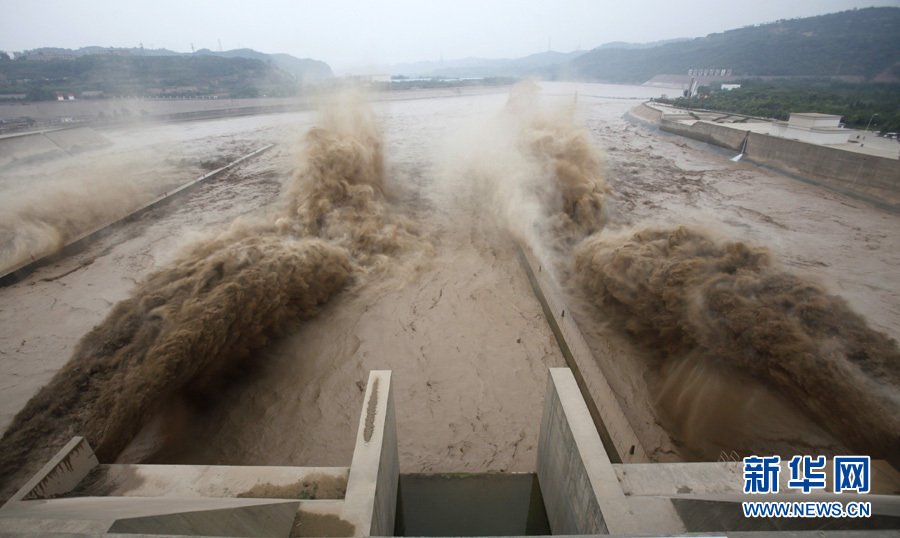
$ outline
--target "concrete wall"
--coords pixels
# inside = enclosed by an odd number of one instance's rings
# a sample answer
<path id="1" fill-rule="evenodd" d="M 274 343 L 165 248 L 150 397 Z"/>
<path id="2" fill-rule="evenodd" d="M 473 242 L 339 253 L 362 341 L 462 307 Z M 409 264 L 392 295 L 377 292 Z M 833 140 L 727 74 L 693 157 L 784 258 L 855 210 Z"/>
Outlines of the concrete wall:
<path id="1" fill-rule="evenodd" d="M 395 412 L 390 371 L 371 371 L 359 424 L 357 439 L 350 471 L 341 518 L 355 526 L 354 536 L 393 536 L 399 480 L 399 461 Z"/>
<path id="2" fill-rule="evenodd" d="M 45 136 L 67 153 L 71 154 L 90 149 L 102 147 L 111 144 L 106 138 L 89 127 L 77 127 L 75 128 L 44 132 Z"/>
<path id="3" fill-rule="evenodd" d="M 272 148 L 275 144 L 270 144 L 229 163 L 223 167 L 208 173 L 170 192 L 167 192 L 142 206 L 127 214 L 104 223 L 100 223 L 93 229 L 84 231 L 80 234 L 67 240 L 63 246 L 56 250 L 31 253 L 30 257 L 17 262 L 13 265 L 5 267 L 0 267 L 0 285 L 7 285 L 21 279 L 37 267 L 46 263 L 59 253 L 78 248 L 85 243 L 90 241 L 105 229 L 121 222 L 128 218 L 132 218 L 161 204 L 174 197 L 188 193 L 197 186 L 231 168 Z"/>
<path id="4" fill-rule="evenodd" d="M 646 453 L 618 401 L 591 349 L 584 339 L 570 309 L 567 316 L 567 307 L 561 290 L 547 269 L 550 265 L 541 261 L 540 257 L 520 244 L 519 249 L 524 267 L 550 327 L 588 405 L 588 409 L 612 461 L 629 463 L 648 461 Z M 613 352 L 606 349 L 607 356 Z"/>
<path id="5" fill-rule="evenodd" d="M 900 211 L 900 160 L 870 155 L 757 133 L 750 132 L 744 152 L 744 160 L 764 165 L 805 180 L 869 202 L 885 209 Z M 746 131 L 700 121 L 691 123 L 661 119 L 659 123 L 661 130 L 737 151 L 741 150 Z"/>
<path id="6" fill-rule="evenodd" d="M 887 158 L 822 146 L 755 133 L 751 133 L 744 156 L 752 161 L 808 176 L 817 183 L 841 192 L 884 204 L 900 209 L 900 160 Z"/>
<path id="7" fill-rule="evenodd" d="M 692 124 L 684 122 L 674 121 L 663 119 L 660 122 L 660 129 L 664 131 L 688 137 L 715 145 L 739 151 L 742 146 L 747 132 L 738 129 L 726 127 L 713 123 L 702 121 L 696 121 Z"/>
<path id="8" fill-rule="evenodd" d="M 64 151 L 41 133 L 35 133 L 27 135 L 0 138 L 0 169 L 10 166 L 67 156 Z"/>
<path id="9" fill-rule="evenodd" d="M 647 104 L 642 104 L 630 110 L 628 114 L 635 116 L 640 119 L 649 121 L 653 123 L 659 123 L 662 118 L 662 112 L 646 105 Z"/>
<path id="10" fill-rule="evenodd" d="M 34 501 L 22 501 L 11 508 L 0 511 L 0 529 L 13 533 L 46 536 L 72 532 L 81 532 L 99 535 L 106 533 L 233 536 L 272 537 L 289 535 L 300 504 L 299 500 L 243 499 L 104 497 L 79 497 Z"/>
<path id="11" fill-rule="evenodd" d="M 0 138 L 0 169 L 9 166 L 52 159 L 62 157 L 85 150 L 102 147 L 109 144 L 107 139 L 89 127 L 76 128 L 42 132 L 16 136 L 9 136 Z"/>
<path id="12" fill-rule="evenodd" d="M 566 368 L 554 368 L 549 371 L 538 448 L 537 473 L 548 517 L 553 534 L 629 534 L 637 531 L 635 519 L 622 492 L 615 472 L 595 428 L 571 371 Z"/>

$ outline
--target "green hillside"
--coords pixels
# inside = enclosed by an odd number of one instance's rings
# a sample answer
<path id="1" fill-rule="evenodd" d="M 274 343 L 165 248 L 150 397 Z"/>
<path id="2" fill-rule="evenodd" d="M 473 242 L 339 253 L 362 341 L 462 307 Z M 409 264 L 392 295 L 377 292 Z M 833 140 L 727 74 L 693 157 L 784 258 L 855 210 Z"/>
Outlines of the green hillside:
<path id="1" fill-rule="evenodd" d="M 228 58 L 201 55 L 189 56 L 119 56 L 106 54 L 81 56 L 73 60 L 36 61 L 0 59 L 0 94 L 26 94 L 29 100 L 54 100 L 57 93 L 71 93 L 80 98 L 97 95 L 91 92 L 101 92 L 105 96 L 143 95 L 148 96 L 191 96 L 254 97 L 262 95 L 292 95 L 296 93 L 297 83 L 293 76 L 258 59 Z"/>
<path id="2" fill-rule="evenodd" d="M 214 52 L 207 49 L 203 49 L 196 51 L 195 55 L 217 56 L 227 58 L 240 58 L 257 59 L 290 74 L 299 82 L 314 82 L 324 80 L 333 77 L 333 72 L 328 64 L 317 60 L 297 58 L 291 55 L 282 53 L 268 54 L 244 48 L 220 52 Z"/>
<path id="3" fill-rule="evenodd" d="M 891 70 L 900 63 L 900 8 L 884 7 L 862 9 L 808 18 L 789 20 L 732 30 L 688 41 L 642 50 L 614 49 L 595 49 L 560 67 L 557 72 L 576 79 L 625 83 L 642 83 L 659 74 L 686 74 L 690 68 L 730 68 L 737 76 L 861 76 L 870 81 L 880 75 L 890 78 Z"/>

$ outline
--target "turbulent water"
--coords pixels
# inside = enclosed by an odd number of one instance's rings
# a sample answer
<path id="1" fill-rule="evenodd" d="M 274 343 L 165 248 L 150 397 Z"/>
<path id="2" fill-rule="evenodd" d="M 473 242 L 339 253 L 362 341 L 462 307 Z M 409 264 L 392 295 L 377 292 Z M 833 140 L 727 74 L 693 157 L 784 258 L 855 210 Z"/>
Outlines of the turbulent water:
<path id="1" fill-rule="evenodd" d="M 615 337 L 626 344 L 610 379 L 644 444 L 674 445 L 673 452 L 688 456 L 731 415 L 709 413 L 709 409 L 777 409 L 778 399 L 792 402 L 807 416 L 790 417 L 801 438 L 779 446 L 828 451 L 840 443 L 880 456 L 898 436 L 898 350 L 895 342 L 877 331 L 826 287 L 779 263 L 757 231 L 773 222 L 716 199 L 700 227 L 678 197 L 683 191 L 693 204 L 717 191 L 713 186 L 684 179 L 701 165 L 676 162 L 677 146 L 631 148 L 651 135 L 627 132 L 617 119 L 630 105 L 589 94 L 598 87 L 553 96 L 554 87 L 522 86 L 507 95 L 468 96 L 368 106 L 359 95 L 340 97 L 322 110 L 317 126 L 306 132 L 292 174 L 284 179 L 281 201 L 262 210 L 245 201 L 241 217 L 223 231 L 192 244 L 144 279 L 79 341 L 70 360 L 17 416 L 0 441 L 0 480 L 8 492 L 72 435 L 85 435 L 105 462 L 115 460 L 135 437 L 150 442 L 125 456 L 127 461 L 303 465 L 347 465 L 367 371 L 393 368 L 403 472 L 533 470 L 546 367 L 564 365 L 515 255 L 514 238 L 548 258 L 575 296 L 591 304 L 577 320 L 588 333 Z M 757 436 L 778 435 L 748 422 L 743 438 L 732 437 L 715 446 L 745 450 Z M 720 188 L 740 183 L 744 168 L 725 163 Z M 729 223 L 721 234 L 710 233 L 710 219 Z M 227 198 L 229 186 L 222 186 L 210 198 Z M 752 244 L 740 235 L 746 228 L 757 233 Z M 834 437 L 812 432 L 821 422 Z M 673 427 L 655 440 L 661 421 Z M 583 118 L 584 106 L 603 119 Z M 751 183 L 769 179 L 754 171 Z"/>
<path id="2" fill-rule="evenodd" d="M 371 111 L 361 97 L 343 96 L 324 108 L 321 126 L 310 131 L 282 208 L 261 219 L 239 219 L 224 233 L 186 248 L 179 258 L 169 267 L 147 276 L 128 299 L 117 304 L 105 320 L 82 339 L 70 360 L 16 417 L 0 441 L 0 480 L 6 484 L 35 469 L 46 455 L 76 433 L 86 437 L 102 461 L 114 460 L 165 401 L 181 391 L 203 390 L 264 344 L 288 321 L 310 318 L 319 306 L 345 285 L 357 266 L 357 273 L 396 253 L 417 236 L 408 221 L 395 219 L 385 204 L 382 189 L 384 174 L 382 146 Z"/>
<path id="3" fill-rule="evenodd" d="M 680 227 L 676 228 L 649 228 L 632 232 L 592 236 L 577 249 L 576 274 L 590 298 L 642 344 L 655 350 L 667 361 L 683 360 L 686 356 L 700 357 L 720 368 L 746 374 L 778 389 L 856 451 L 884 457 L 900 435 L 900 400 L 896 391 L 900 383 L 900 352 L 895 341 L 874 330 L 841 299 L 830 294 L 820 286 L 786 271 L 767 248 L 725 240 L 703 229 Z"/>
<path id="4" fill-rule="evenodd" d="M 599 155 L 583 130 L 575 127 L 569 115 L 546 112 L 534 87 L 519 87 L 511 95 L 506 111 L 517 119 L 518 150 L 533 158 L 532 166 L 544 191 L 540 212 L 548 218 L 530 221 L 541 229 L 540 238 L 554 246 L 563 268 L 570 266 L 573 253 L 575 277 L 588 301 L 601 308 L 593 315 L 630 333 L 636 341 L 663 357 L 665 377 L 678 378 L 678 371 L 670 365 L 691 357 L 756 379 L 782 393 L 855 451 L 884 457 L 900 437 L 900 350 L 896 341 L 873 329 L 843 300 L 828 293 L 822 286 L 785 270 L 768 248 L 720 238 L 705 229 L 680 226 L 641 228 L 639 224 L 624 228 L 610 221 L 603 209 L 610 188 L 600 172 Z M 682 386 L 681 390 L 668 383 L 658 399 L 659 406 L 673 406 L 683 391 L 696 391 L 696 387 Z M 683 427 L 696 428 L 700 420 L 696 412 L 673 412 Z M 740 377 L 718 376 L 715 368 L 703 371 L 708 382 L 740 382 Z M 721 402 L 722 406 L 742 406 L 741 402 Z M 528 183 L 519 183 L 518 189 L 529 189 Z"/>

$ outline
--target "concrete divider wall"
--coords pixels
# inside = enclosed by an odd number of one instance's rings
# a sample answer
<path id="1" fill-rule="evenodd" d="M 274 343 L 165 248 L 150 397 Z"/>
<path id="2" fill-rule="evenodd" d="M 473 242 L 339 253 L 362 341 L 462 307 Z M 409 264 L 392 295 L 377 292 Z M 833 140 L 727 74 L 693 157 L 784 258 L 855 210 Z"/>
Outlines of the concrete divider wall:
<path id="1" fill-rule="evenodd" d="M 76 127 L 78 128 L 54 130 L 0 138 L 0 169 L 12 165 L 34 162 L 62 157 L 81 151 L 102 147 L 110 144 L 107 139 L 89 127 Z"/>
<path id="2" fill-rule="evenodd" d="M 99 462 L 86 439 L 76 435 L 67 444 L 3 505 L 3 509 L 14 506 L 18 501 L 49 498 L 66 493 L 76 486 Z"/>
<path id="3" fill-rule="evenodd" d="M 548 377 L 538 446 L 537 473 L 551 529 L 554 535 L 630 534 L 637 530 L 634 516 L 629 509 L 614 469 L 606 453 L 571 371 L 567 368 L 551 368 Z"/>
<path id="4" fill-rule="evenodd" d="M 896 207 L 900 209 L 900 160 L 870 155 L 761 134 L 751 133 L 745 154 L 751 161 L 812 175 L 823 185 L 863 197 L 873 198 Z"/>
<path id="5" fill-rule="evenodd" d="M 34 133 L 29 135 L 0 138 L 0 169 L 9 166 L 67 156 L 65 152 L 42 133 Z"/>
<path id="6" fill-rule="evenodd" d="M 743 154 L 747 161 L 771 167 L 779 171 L 872 203 L 882 208 L 894 211 L 900 210 L 900 160 L 871 155 L 847 150 L 750 132 Z M 737 151 L 741 150 L 747 131 L 700 121 L 690 123 L 661 119 L 659 125 L 661 130 Z"/>
<path id="7" fill-rule="evenodd" d="M 45 136 L 64 151 L 70 154 L 73 153 L 103 146 L 110 144 L 107 139 L 89 127 L 77 127 L 75 128 L 44 132 Z"/>
<path id="8" fill-rule="evenodd" d="M 646 105 L 647 104 L 642 104 L 629 111 L 629 113 L 643 120 L 649 121 L 653 123 L 659 123 L 662 118 L 662 112 Z"/>
<path id="9" fill-rule="evenodd" d="M 357 439 L 354 451 L 341 518 L 355 526 L 354 536 L 393 536 L 399 480 L 399 460 L 395 412 L 390 371 L 371 371 L 359 424 Z"/>
<path id="10" fill-rule="evenodd" d="M 571 311 L 566 315 L 567 306 L 563 298 L 563 293 L 548 270 L 549 264 L 543 263 L 538 255 L 519 244 L 519 253 L 527 275 L 551 329 L 589 407 L 589 412 L 606 448 L 610 459 L 616 462 L 648 462 L 646 453 L 607 380 L 597 359 L 582 335 Z M 607 349 L 598 352 L 613 353 Z"/>
<path id="11" fill-rule="evenodd" d="M 692 124 L 688 124 L 676 121 L 662 119 L 660 122 L 660 129 L 664 131 L 684 136 L 722 147 L 737 151 L 741 149 L 747 132 L 739 129 L 726 127 L 703 121 L 696 121 Z"/>

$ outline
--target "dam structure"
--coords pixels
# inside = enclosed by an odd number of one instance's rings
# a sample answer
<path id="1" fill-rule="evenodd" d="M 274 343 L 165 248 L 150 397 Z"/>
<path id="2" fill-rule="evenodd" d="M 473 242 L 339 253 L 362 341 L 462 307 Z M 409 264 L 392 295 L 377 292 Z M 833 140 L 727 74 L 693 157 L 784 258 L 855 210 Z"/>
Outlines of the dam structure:
<path id="1" fill-rule="evenodd" d="M 529 391 L 524 397 L 542 404 L 531 472 L 452 472 L 403 474 L 404 460 L 430 451 L 418 445 L 403 451 L 404 406 L 414 400 L 399 386 L 407 373 L 400 366 L 360 365 L 353 372 L 354 382 L 339 385 L 340 394 L 362 394 L 361 406 L 350 406 L 349 428 L 356 424 L 348 466 L 235 465 L 101 462 L 90 443 L 77 433 L 0 508 L 0 536 L 488 536 L 563 535 L 586 536 L 627 536 L 844 537 L 897 536 L 900 528 L 900 472 L 887 460 L 871 460 L 871 487 L 868 493 L 835 493 L 831 479 L 823 491 L 803 494 L 790 485 L 789 457 L 778 463 L 778 493 L 746 494 L 745 463 L 734 453 L 722 453 L 719 461 L 654 463 L 653 445 L 638 435 L 639 421 L 629 418 L 629 402 L 616 396 L 609 364 L 615 365 L 616 351 L 593 351 L 568 301 L 566 291 L 553 274 L 553 263 L 526 244 L 512 242 L 513 270 L 520 264 L 540 309 L 533 318 L 548 325 L 554 343 L 564 361 L 555 367 L 534 366 L 547 376 L 541 392 Z M 846 507 L 851 503 L 869 503 L 868 517 L 747 517 L 743 505 L 750 501 L 796 504 L 821 503 Z M 271 145 L 252 144 L 239 154 L 244 156 L 198 178 L 186 187 L 201 189 L 235 165 L 269 150 Z M 47 261 L 39 257 L 0 275 L 11 288 L 27 278 L 36 280 Z M 305 442 L 320 451 L 322 438 L 292 423 L 286 435 L 309 436 Z M 72 241 L 87 242 L 130 215 L 124 215 Z M 55 155 L 50 135 L 33 135 L 30 140 Z M 187 189 L 169 192 L 136 212 L 148 211 Z M 762 144 L 754 135 L 747 147 L 748 159 L 758 155 Z M 727 132 L 729 149 L 741 146 L 746 135 Z M 386 361 L 392 349 L 383 346 L 375 360 Z M 67 277 L 73 270 L 56 278 L 42 278 L 45 285 Z M 434 304 L 451 294 L 441 287 Z M 446 424 L 433 420 L 428 425 L 436 431 Z M 314 349 L 327 362 L 338 358 Z M 510 413 L 509 407 L 491 410 L 498 414 Z M 439 350 L 422 351 L 423 360 Z M 710 136 L 725 136 L 715 127 Z M 281 394 L 271 391 L 269 403 Z M 325 406 L 339 406 L 325 397 Z M 301 391 L 292 385 L 290 397 Z M 447 389 L 445 398 L 457 396 Z"/>
<path id="2" fill-rule="evenodd" d="M 351 466 L 347 468 L 99 464 L 86 440 L 76 436 L 0 509 L 0 536 L 64 535 L 73 537 L 111 535 L 232 536 L 394 536 L 397 522 L 399 473 L 396 417 L 391 371 L 372 371 L 369 375 Z M 550 369 L 545 395 L 537 461 L 537 476 L 550 529 L 554 535 L 675 536 L 717 535 L 740 536 L 888 536 L 900 529 L 900 497 L 893 493 L 900 487 L 895 469 L 875 462 L 870 493 L 863 497 L 872 505 L 872 516 L 853 520 L 746 518 L 741 507 L 745 500 L 740 462 L 652 464 L 611 462 L 572 373 L 567 367 Z M 782 502 L 845 502 L 862 497 L 823 493 L 812 496 L 799 494 L 773 494 L 770 499 Z M 781 474 L 786 486 L 787 466 Z M 466 519 L 465 512 L 453 516 Z"/>
<path id="3" fill-rule="evenodd" d="M 744 492 L 743 462 L 724 456 L 717 462 L 651 463 L 582 338 L 559 289 L 536 253 L 520 245 L 520 259 L 569 367 L 549 369 L 545 388 L 536 461 L 531 502 L 513 515 L 522 535 L 639 536 L 844 537 L 895 536 L 900 524 L 900 473 L 885 461 L 872 461 L 871 491 L 865 495 L 781 493 L 750 496 Z M 274 536 L 415 536 L 412 521 L 424 516 L 408 512 L 427 505 L 425 519 L 465 519 L 471 516 L 440 487 L 418 489 L 413 494 L 427 496 L 414 506 L 407 495 L 404 508 L 397 425 L 404 418 L 396 413 L 394 379 L 403 372 L 369 371 L 350 467 L 324 467 L 127 464 L 101 464 L 84 438 L 74 437 L 0 509 L 0 536 Z M 870 503 L 872 513 L 864 519 L 746 517 L 742 507 L 747 500 L 789 503 Z M 499 513 L 466 525 L 468 536 L 519 535 L 498 530 L 489 520 L 509 516 Z M 482 478 L 489 484 L 510 474 L 427 476 L 431 484 Z M 789 461 L 782 461 L 779 479 L 782 492 L 788 489 Z M 414 529 L 429 529 L 422 535 L 442 536 L 440 525 L 419 524 Z M 485 496 L 506 494 L 488 487 Z M 535 513 L 547 523 L 534 526 Z"/>

